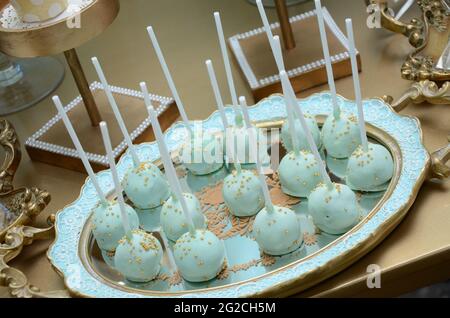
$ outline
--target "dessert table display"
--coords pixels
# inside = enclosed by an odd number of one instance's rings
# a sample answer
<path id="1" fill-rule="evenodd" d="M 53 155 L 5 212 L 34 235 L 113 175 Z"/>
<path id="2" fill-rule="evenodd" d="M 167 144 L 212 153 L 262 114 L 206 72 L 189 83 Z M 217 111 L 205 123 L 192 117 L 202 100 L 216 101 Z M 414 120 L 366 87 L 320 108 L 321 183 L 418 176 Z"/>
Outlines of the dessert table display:
<path id="1" fill-rule="evenodd" d="M 141 95 L 145 103 L 139 106 L 149 113 L 157 139 L 154 143 L 131 144 L 129 133 L 122 123 L 128 116 L 106 95 L 129 149 L 115 165 L 106 124 L 101 124 L 103 141 L 111 169 L 95 174 L 84 152 L 60 100 L 55 96 L 54 101 L 89 175 L 78 199 L 61 210 L 56 217 L 57 238 L 48 251 L 48 256 L 57 271 L 61 274 L 72 296 L 113 297 L 284 296 L 291 295 L 312 286 L 342 270 L 360 258 L 386 237 L 404 217 L 415 199 L 423 182 L 430 178 L 445 178 L 449 171 L 445 163 L 450 156 L 450 146 L 430 155 L 423 145 L 421 125 L 414 117 L 398 115 L 384 99 L 375 98 L 362 100 L 359 85 L 356 54 L 350 21 L 346 21 L 349 44 L 349 55 L 353 70 L 356 102 L 337 95 L 328 51 L 322 27 L 320 2 L 316 1 L 317 13 L 330 92 L 316 93 L 297 100 L 285 70 L 279 38 L 264 30 L 283 85 L 283 95 L 274 94 L 247 108 L 245 98 L 238 98 L 229 106 L 224 105 L 211 59 L 206 62 L 218 110 L 200 123 L 190 122 L 152 28 L 148 31 L 183 120 L 169 128 L 163 136 L 156 118 L 155 109 L 145 83 L 141 83 Z M 242 134 L 245 147 L 255 146 L 273 157 L 280 151 L 282 161 L 279 165 L 237 156 L 238 151 L 224 143 L 223 156 L 209 165 L 203 152 L 201 161 L 193 165 L 184 154 L 189 150 L 196 153 L 195 142 L 208 145 L 213 141 L 229 140 L 229 131 L 232 139 Z M 106 93 L 110 95 L 99 63 L 94 63 Z M 149 192 L 154 185 L 163 190 L 147 198 L 136 194 Z M 202 128 L 203 136 L 192 135 L 199 123 Z M 364 173 L 368 170 L 372 177 L 358 178 L 358 169 Z M 267 139 L 259 139 L 266 128 L 271 128 Z M 16 296 L 42 295 L 38 293 L 22 293 L 15 291 Z M 232 78 L 228 77 L 230 91 L 233 96 Z M 213 244 L 217 254 L 207 252 Z M 309 187 L 309 182 L 318 182 L 315 187 Z M 340 140 L 344 146 L 333 147 Z M 392 164 L 387 170 L 382 162 Z M 245 206 L 238 200 L 245 197 Z M 228 58 L 223 54 L 226 68 Z M 276 138 L 281 130 L 281 139 Z"/>
<path id="2" fill-rule="evenodd" d="M 423 146 L 420 124 L 416 118 L 398 115 L 383 99 L 362 100 L 359 84 L 358 67 L 351 20 L 346 20 L 350 59 L 353 71 L 356 102 L 344 98 L 336 94 L 328 49 L 324 46 L 325 59 L 331 91 L 312 95 L 298 101 L 284 67 L 279 38 L 274 38 L 269 29 L 265 30 L 278 67 L 284 95 L 273 95 L 248 108 L 244 98 L 239 98 L 240 104 L 224 107 L 210 60 L 206 62 L 219 110 L 200 123 L 204 136 L 197 140 L 203 147 L 215 135 L 229 139 L 228 128 L 244 126 L 248 131 L 248 147 L 262 147 L 272 153 L 283 142 L 262 144 L 258 138 L 260 128 L 279 128 L 288 122 L 293 156 L 305 161 L 291 167 L 302 176 L 288 180 L 282 177 L 282 162 L 292 154 L 285 154 L 278 170 L 272 170 L 264 176 L 259 154 L 254 164 L 240 163 L 233 147 L 226 146 L 224 157 L 216 157 L 212 165 L 220 167 L 208 171 L 192 165 L 183 154 L 186 150 L 197 151 L 192 145 L 198 138 L 187 116 L 153 29 L 149 27 L 148 32 L 183 120 L 169 128 L 163 136 L 145 85 L 140 84 L 158 142 L 131 145 L 115 166 L 104 124 L 103 128 L 105 144 L 109 154 L 111 168 L 87 179 L 78 199 L 58 213 L 56 220 L 57 237 L 47 254 L 57 271 L 64 275 L 67 286 L 74 295 L 93 297 L 199 297 L 288 296 L 310 287 L 342 270 L 369 251 L 394 229 L 407 213 L 424 181 L 429 177 L 444 176 L 437 173 L 450 155 L 450 146 L 431 156 Z M 158 182 L 162 186 L 164 176 L 173 194 L 170 200 L 161 199 L 160 205 L 144 208 L 130 195 L 123 197 L 120 180 L 128 178 L 138 159 L 158 167 L 142 185 L 136 178 L 133 184 L 136 191 Z M 333 157 L 331 152 L 319 148 L 322 144 L 327 121 L 331 121 L 330 138 L 337 140 L 350 133 L 352 123 L 357 123 L 358 138 L 346 143 L 354 148 L 344 156 Z M 232 201 L 243 194 L 256 196 L 256 211 L 245 215 L 236 211 Z M 322 130 L 317 142 L 309 126 L 313 119 Z M 310 189 L 300 193 L 291 193 L 285 184 L 299 182 L 295 188 Z M 182 219 L 179 235 L 167 235 L 177 223 L 176 218 Z M 125 250 L 140 242 L 142 247 L 133 252 Z M 320 25 L 322 9 L 318 0 L 316 4 Z M 241 190 L 234 190 L 229 186 L 239 181 Z M 200 167 L 211 167 L 201 156 Z M 168 224 L 163 222 L 167 213 L 173 213 Z M 125 236 L 117 242 L 116 233 L 124 232 Z M 304 138 L 307 142 L 301 149 L 299 140 Z M 204 218 L 194 222 L 200 211 Z M 129 254 L 130 264 L 121 260 Z M 120 207 L 120 213 L 113 207 L 108 208 L 108 204 Z M 61 115 L 65 112 L 55 99 Z M 315 186 L 308 188 L 308 182 L 315 182 Z M 326 35 L 322 32 L 322 40 L 326 44 Z M 254 172 L 258 179 L 250 181 Z M 150 166 L 139 165 L 141 170 Z M 312 174 L 305 174 L 311 168 Z"/>
<path id="3" fill-rule="evenodd" d="M 306 202 L 280 194 L 280 185 L 276 175 L 269 179 L 272 195 L 278 203 L 296 210 L 301 221 L 304 243 L 298 251 L 286 256 L 274 257 L 260 254 L 257 244 L 251 238 L 251 229 L 254 221 L 254 217 L 239 219 L 229 214 L 220 195 L 220 184 L 227 172 L 222 170 L 204 179 L 187 173 L 185 178 L 198 197 L 208 220 L 208 228 L 224 239 L 227 247 L 228 268 L 219 279 L 203 284 L 183 282 L 164 271 L 155 281 L 143 285 L 128 282 L 118 273 L 107 265 L 92 235 L 92 219 L 89 211 L 98 202 L 91 181 L 84 186 L 78 199 L 60 212 L 57 217 L 57 240 L 49 251 L 48 255 L 55 267 L 65 275 L 66 282 L 74 294 L 94 297 L 121 296 L 151 296 L 190 295 L 215 296 L 276 295 L 288 295 L 308 287 L 334 274 L 367 252 L 387 235 L 406 214 L 422 183 L 431 171 L 431 158 L 422 145 L 420 125 L 414 118 L 404 117 L 393 112 L 389 105 L 378 99 L 364 101 L 368 133 L 371 138 L 386 145 L 393 156 L 395 165 L 394 176 L 387 190 L 377 193 L 360 193 L 358 199 L 362 208 L 363 217 L 357 226 L 343 236 L 318 232 L 308 216 Z M 250 117 L 257 125 L 277 127 L 286 116 L 284 98 L 275 95 L 249 109 Z M 324 118 L 332 109 L 329 93 L 321 93 L 299 102 L 306 112 Z M 142 227 L 152 232 L 158 230 L 160 209 L 138 211 Z M 141 157 L 152 162 L 159 162 L 157 144 L 136 145 L 136 150 Z M 167 130 L 166 139 L 171 151 L 175 151 L 182 145 L 178 137 L 184 128 L 180 123 Z M 107 193 L 114 191 L 109 171 L 99 173 L 97 177 L 102 188 Z M 213 132 L 222 129 L 219 113 L 214 113 L 203 125 Z M 118 163 L 118 174 L 123 176 L 133 163 L 128 151 Z M 71 285 L 71 275 L 75 265 L 80 271 L 82 281 Z M 356 113 L 355 104 L 340 97 L 344 110 Z M 231 109 L 227 108 L 227 113 L 231 115 Z M 164 257 L 167 266 L 167 253 Z M 319 103 L 322 107 L 313 107 Z"/>

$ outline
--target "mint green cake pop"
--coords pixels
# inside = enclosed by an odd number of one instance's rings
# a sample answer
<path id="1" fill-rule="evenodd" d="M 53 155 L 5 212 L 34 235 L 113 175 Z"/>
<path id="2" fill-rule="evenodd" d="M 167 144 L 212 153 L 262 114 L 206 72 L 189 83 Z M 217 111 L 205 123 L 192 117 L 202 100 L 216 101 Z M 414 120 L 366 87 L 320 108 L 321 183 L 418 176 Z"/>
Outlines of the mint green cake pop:
<path id="1" fill-rule="evenodd" d="M 318 126 L 317 122 L 314 117 L 305 114 L 305 119 L 307 123 L 309 129 L 313 136 L 315 142 L 320 150 L 322 143 L 320 130 Z M 289 122 L 287 119 L 283 124 L 281 130 L 281 140 L 284 147 L 288 152 L 292 152 L 293 148 L 292 138 L 290 133 Z M 299 149 L 304 149 L 308 150 L 310 149 L 304 132 L 302 126 L 297 118 L 295 121 L 295 132 L 298 139 L 299 145 Z"/>
<path id="2" fill-rule="evenodd" d="M 291 252 L 297 249 L 302 243 L 302 233 L 299 220 L 295 212 L 290 209 L 273 205 L 265 178 L 263 174 L 261 162 L 258 156 L 256 162 L 257 170 L 257 174 L 264 198 L 265 207 L 257 214 L 253 226 L 253 231 L 254 237 L 260 248 L 265 253 L 271 255 L 283 255 Z M 241 107 L 247 127 L 252 127 L 246 105 L 245 97 L 240 97 L 240 103 Z"/>
<path id="3" fill-rule="evenodd" d="M 127 196 L 138 209 L 151 209 L 159 206 L 163 204 L 165 200 L 167 200 L 170 194 L 168 184 L 160 170 L 160 169 L 150 162 L 141 162 L 138 166 L 131 169 L 126 173 L 123 182 L 124 190 Z"/>
<path id="4" fill-rule="evenodd" d="M 347 169 L 346 184 L 353 189 L 364 191 L 378 191 L 382 188 L 387 186 L 387 182 L 393 177 L 394 165 L 392 157 L 389 151 L 383 146 L 378 144 L 368 143 L 368 151 L 364 151 L 362 146 L 359 146 L 353 153 L 349 159 Z"/>
<path id="5" fill-rule="evenodd" d="M 294 251 L 299 248 L 303 241 L 300 223 L 295 213 L 290 209 L 278 206 L 274 206 L 273 212 L 269 212 L 267 208 L 263 208 L 256 217 L 253 227 L 254 236 L 260 248 L 261 248 L 265 254 L 277 256 L 287 254 Z"/>
<path id="6" fill-rule="evenodd" d="M 386 187 L 388 182 L 392 177 L 394 169 L 394 165 L 392 157 L 388 150 L 384 146 L 370 143 L 368 141 L 366 129 L 366 123 L 364 117 L 364 109 L 361 94 L 357 65 L 356 48 L 355 50 L 352 20 L 346 18 L 346 24 L 349 43 L 349 51 L 351 60 L 355 90 L 356 102 L 358 113 L 358 120 L 361 145 L 353 152 L 348 161 L 346 181 L 348 186 L 355 190 L 370 191 L 379 191 Z"/>
<path id="7" fill-rule="evenodd" d="M 286 96 L 287 121 L 285 126 L 287 126 L 292 146 L 292 150 L 284 157 L 280 163 L 278 171 L 282 190 L 286 194 L 297 197 L 307 197 L 309 194 L 321 180 L 320 169 L 319 164 L 310 150 L 311 148 L 308 142 L 307 134 L 310 134 L 306 118 L 302 118 L 306 125 L 306 132 L 301 125 L 303 123 L 298 119 L 296 119 L 294 113 L 296 109 L 300 110 L 296 102 L 291 100 Z M 297 126 L 302 128 L 303 136 L 299 136 Z M 307 143 L 307 147 L 301 147 L 301 139 Z M 285 83 L 282 83 L 285 93 L 288 88 Z"/>
<path id="8" fill-rule="evenodd" d="M 309 212 L 313 218 L 315 225 L 324 232 L 335 235 L 343 234 L 352 228 L 358 222 L 360 215 L 357 201 L 355 193 L 347 186 L 342 184 L 333 184 L 333 188 L 331 189 L 326 185 L 321 183 L 314 189 L 308 199 L 308 206 Z"/>
<path id="9" fill-rule="evenodd" d="M 307 197 L 311 192 L 322 180 L 318 164 L 314 156 L 310 151 L 302 150 L 297 153 L 293 151 L 284 156 L 280 163 L 278 172 L 282 189 L 283 192 L 294 197 Z"/>
<path id="10" fill-rule="evenodd" d="M 329 156 L 340 159 L 348 158 L 358 146 L 360 143 L 360 136 L 357 116 L 348 115 L 341 111 L 338 118 L 333 115 L 328 116 L 322 128 L 322 138 L 323 144 Z"/>
<path id="11" fill-rule="evenodd" d="M 172 195 L 167 202 L 163 205 L 160 216 L 161 225 L 168 238 L 172 241 L 176 241 L 185 233 L 189 230 L 187 221 L 182 210 L 181 203 Z M 183 193 L 190 214 L 195 227 L 202 229 L 206 227 L 205 218 L 202 212 L 200 203 L 194 194 L 187 193 Z"/>
<path id="12" fill-rule="evenodd" d="M 239 171 L 241 172 L 235 171 L 224 179 L 223 188 L 222 190 L 225 203 L 233 215 L 240 217 L 248 217 L 256 214 L 264 207 L 264 200 L 261 186 L 257 177 L 253 172 L 246 170 Z"/>
<path id="13" fill-rule="evenodd" d="M 115 268 L 130 281 L 140 283 L 148 282 L 154 279 L 160 271 L 163 254 L 162 248 L 160 243 L 153 235 L 142 230 L 134 230 L 131 234 L 131 239 L 125 236 L 119 241 L 114 258 Z"/>
<path id="14" fill-rule="evenodd" d="M 183 278 L 190 282 L 202 282 L 210 280 L 217 276 L 223 268 L 225 260 L 225 250 L 224 243 L 211 232 L 206 230 L 196 229 L 194 233 L 188 232 L 184 234 L 179 238 L 174 246 L 174 256 L 176 264 Z"/>
<path id="15" fill-rule="evenodd" d="M 202 134 L 194 133 L 190 141 L 185 143 L 181 152 L 181 160 L 185 167 L 194 175 L 206 175 L 221 169 L 224 163 L 223 156 L 223 138 L 204 131 Z"/>
<path id="16" fill-rule="evenodd" d="M 166 173 L 170 185 L 181 205 L 182 211 L 187 221 L 189 231 L 182 235 L 176 242 L 174 246 L 174 259 L 182 277 L 188 281 L 197 282 L 206 281 L 212 279 L 220 272 L 223 267 L 225 258 L 225 248 L 223 242 L 212 233 L 206 230 L 200 229 L 195 229 L 195 225 L 192 220 L 190 212 L 182 191 L 180 183 L 178 179 L 167 147 L 165 143 L 163 134 L 153 107 L 147 103 L 149 113 Z"/>
<path id="17" fill-rule="evenodd" d="M 115 251 L 120 239 L 125 235 L 125 233 L 122 222 L 120 208 L 117 201 L 107 202 L 107 205 L 100 203 L 94 208 L 92 212 L 93 234 L 100 249 L 106 251 L 112 252 Z M 139 219 L 134 209 L 128 205 L 125 205 L 127 214 L 130 222 L 130 226 L 133 230 L 139 228 Z"/>

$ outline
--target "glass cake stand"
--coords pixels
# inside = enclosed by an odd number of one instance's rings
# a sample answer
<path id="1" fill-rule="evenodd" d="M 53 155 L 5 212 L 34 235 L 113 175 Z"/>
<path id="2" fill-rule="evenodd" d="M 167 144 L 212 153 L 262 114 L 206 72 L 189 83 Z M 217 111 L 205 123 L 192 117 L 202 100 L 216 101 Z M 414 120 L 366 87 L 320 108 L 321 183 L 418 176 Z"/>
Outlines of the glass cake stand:
<path id="1" fill-rule="evenodd" d="M 34 105 L 52 93 L 60 84 L 64 78 L 65 70 L 63 64 L 55 58 L 51 57 L 41 57 L 22 59 L 12 59 L 6 55 L 0 53 L 0 115 L 6 115 L 21 111 Z"/>

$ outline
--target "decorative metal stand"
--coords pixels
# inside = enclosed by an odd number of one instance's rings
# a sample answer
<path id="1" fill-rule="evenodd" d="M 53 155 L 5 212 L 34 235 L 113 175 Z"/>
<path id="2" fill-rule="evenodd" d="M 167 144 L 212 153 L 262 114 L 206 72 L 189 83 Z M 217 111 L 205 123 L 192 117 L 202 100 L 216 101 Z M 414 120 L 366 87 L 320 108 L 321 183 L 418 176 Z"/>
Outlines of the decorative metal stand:
<path id="1" fill-rule="evenodd" d="M 414 18 L 408 23 L 397 20 L 389 13 L 390 11 L 386 0 L 371 0 L 373 11 L 371 14 L 380 19 L 381 28 L 382 27 L 393 32 L 401 34 L 408 38 L 410 43 L 415 49 L 406 59 L 401 69 L 401 74 L 403 78 L 414 81 L 431 80 L 437 82 L 442 82 L 450 80 L 450 60 L 448 59 L 450 48 L 448 41 L 450 34 L 449 21 L 450 13 L 448 3 L 444 0 L 417 0 L 417 4 L 422 12 L 422 16 L 418 18 Z"/>
<path id="2" fill-rule="evenodd" d="M 14 11 L 10 5 L 3 8 L 0 14 L 0 51 L 14 57 L 29 57 L 46 56 L 63 53 L 72 73 L 80 95 L 76 100 L 72 111 L 68 113 L 84 146 L 91 154 L 90 159 L 97 170 L 105 169 L 107 165 L 102 159 L 103 153 L 98 152 L 100 133 L 98 126 L 101 120 L 106 120 L 112 126 L 117 122 L 109 114 L 109 107 L 105 98 L 100 94 L 94 94 L 92 89 L 99 89 L 99 84 L 89 85 L 76 52 L 76 48 L 100 34 L 114 21 L 118 14 L 120 7 L 119 0 L 68 0 L 71 9 L 52 20 L 40 23 L 24 23 L 14 16 Z M 26 141 L 26 147 L 31 159 L 70 169 L 85 172 L 75 151 L 64 126 L 58 124 L 59 118 L 57 115 Z M 137 113 L 129 107 L 123 108 L 124 117 L 130 120 L 129 128 L 136 132 L 134 136 L 136 142 L 149 141 L 154 137 L 147 123 L 148 115 L 144 111 Z M 176 106 L 172 99 L 156 96 L 158 105 L 162 111 L 160 119 L 165 128 L 179 117 Z M 117 159 L 125 149 L 123 139 L 113 138 Z M 142 99 L 136 98 L 136 94 L 127 96 L 131 97 L 125 103 L 136 104 L 136 100 L 143 103 Z M 84 126 L 86 115 L 88 115 L 90 127 Z M 126 116 L 128 111 L 132 112 L 133 118 Z M 116 93 L 127 92 L 127 89 L 122 89 Z M 136 123 L 136 116 L 140 120 Z"/>
<path id="3" fill-rule="evenodd" d="M 8 265 L 9 261 L 10 262 L 20 254 L 24 247 L 30 245 L 35 240 L 49 239 L 54 238 L 54 215 L 49 218 L 50 228 L 40 229 L 29 226 L 37 216 L 43 211 L 50 201 L 50 194 L 44 190 L 33 187 L 29 188 L 24 187 L 22 188 L 14 189 L 12 183 L 14 175 L 19 165 L 21 156 L 20 151 L 20 145 L 16 133 L 10 123 L 5 120 L 0 120 L 0 145 L 4 148 L 6 155 L 0 175 L 0 286 L 8 287 L 12 296 L 21 298 L 40 297 L 49 297 L 68 296 L 68 291 L 46 292 L 41 292 L 37 287 L 30 285 L 25 274 L 19 270 Z"/>
<path id="4" fill-rule="evenodd" d="M 59 115 L 55 115 L 39 130 L 26 140 L 25 145 L 30 157 L 34 160 L 85 173 L 85 169 L 72 143 Z M 140 143 L 154 140 L 153 130 L 152 130 L 141 92 L 120 87 L 110 86 L 123 116 L 128 120 L 127 124 L 131 131 L 131 137 L 134 143 Z M 81 95 L 67 104 L 66 109 L 94 170 L 99 171 L 108 168 L 109 166 L 98 129 L 85 120 L 84 102 Z M 102 85 L 97 82 L 93 82 L 88 89 L 92 94 L 104 116 L 103 120 L 108 121 L 116 159 L 118 159 L 126 149 L 126 145 L 116 120 L 110 109 Z M 151 100 L 156 108 L 162 129 L 167 129 L 180 115 L 173 98 L 151 95 Z"/>
<path id="5" fill-rule="evenodd" d="M 393 32 L 402 34 L 408 38 L 410 43 L 415 49 L 406 59 L 401 69 L 401 73 L 402 77 L 409 80 L 416 81 L 398 100 L 392 104 L 395 110 L 400 111 L 411 103 L 418 104 L 425 102 L 433 104 L 450 104 L 450 46 L 449 42 L 450 32 L 450 8 L 447 1 L 443 0 L 418 0 L 417 3 L 422 12 L 422 17 L 412 19 L 409 23 L 405 23 L 394 18 L 391 14 L 386 0 L 371 0 L 372 8 L 377 11 L 370 12 L 372 14 L 379 15 L 381 26 Z M 392 97 L 384 96 L 385 100 L 391 102 L 393 101 Z"/>
<path id="6" fill-rule="evenodd" d="M 314 10 L 289 18 L 284 0 L 276 0 L 279 22 L 271 25 L 274 34 L 278 34 L 283 40 L 284 46 L 283 55 L 287 71 L 296 92 L 327 83 L 327 79 L 317 20 Z M 256 102 L 274 93 L 278 93 L 282 91 L 277 68 L 263 27 L 230 37 L 229 45 L 251 90 Z M 351 67 L 349 58 L 346 38 L 329 13 L 325 8 L 324 15 L 334 73 L 336 79 L 351 75 Z M 308 43 L 308 46 L 300 45 L 296 46 L 296 43 Z M 361 61 L 358 53 L 359 70 L 361 68 Z"/>

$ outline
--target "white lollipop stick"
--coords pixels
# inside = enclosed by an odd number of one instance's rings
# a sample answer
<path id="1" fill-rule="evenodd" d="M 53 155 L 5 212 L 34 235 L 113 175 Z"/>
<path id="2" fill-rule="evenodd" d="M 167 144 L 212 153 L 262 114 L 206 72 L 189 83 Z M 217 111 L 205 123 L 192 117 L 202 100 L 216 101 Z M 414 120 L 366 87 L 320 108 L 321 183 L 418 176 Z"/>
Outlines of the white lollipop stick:
<path id="1" fill-rule="evenodd" d="M 224 64 L 228 83 L 229 88 L 232 100 L 233 107 L 238 107 L 238 100 L 234 82 L 229 58 L 227 49 L 223 30 L 220 16 L 220 12 L 214 12 L 215 23 L 219 39 L 220 46 Z"/>
<path id="2" fill-rule="evenodd" d="M 399 20 L 409 9 L 414 3 L 416 1 L 412 0 L 407 0 L 405 4 L 402 6 L 398 12 L 395 17 L 395 20 Z"/>
<path id="3" fill-rule="evenodd" d="M 133 162 L 136 168 L 138 165 L 139 167 L 140 161 L 136 152 L 130 136 L 127 129 L 122 116 L 119 110 L 115 99 L 112 93 L 109 85 L 99 62 L 97 57 L 92 57 L 92 62 L 95 68 L 104 90 L 110 105 L 112 109 L 120 128 L 132 156 Z"/>
<path id="4" fill-rule="evenodd" d="M 260 149 L 257 149 L 256 161 L 257 171 L 258 177 L 262 188 L 265 201 L 265 205 L 268 212 L 274 212 L 274 206 L 271 199 L 269 190 L 264 176 L 262 170 L 262 165 L 258 154 Z M 257 144 L 252 125 L 250 121 L 249 115 L 248 113 L 246 100 L 244 96 L 239 97 L 240 105 L 247 128 L 249 132 L 250 140 L 251 144 Z"/>
<path id="5" fill-rule="evenodd" d="M 95 174 L 90 164 L 86 154 L 70 121 L 58 96 L 54 96 L 52 99 L 63 121 L 81 160 L 93 184 L 99 198 L 102 203 L 107 203 L 107 201 L 104 193 L 101 189 L 99 185 Z"/>
<path id="6" fill-rule="evenodd" d="M 298 154 L 299 150 L 299 143 L 295 130 L 295 114 L 293 113 L 293 109 L 289 105 L 286 98 L 285 97 L 287 114 L 288 115 L 289 131 L 291 137 L 294 153 Z M 281 65 L 283 65 L 283 69 L 280 69 L 279 72 L 283 70 L 285 70 L 284 65 L 282 53 L 280 39 L 277 35 L 273 37 L 275 45 L 275 58 L 279 60 Z M 287 91 L 284 89 L 283 87 L 283 91 Z"/>
<path id="7" fill-rule="evenodd" d="M 178 179 L 165 143 L 162 131 L 156 118 L 156 114 L 153 107 L 149 106 L 148 110 L 151 117 L 153 129 L 157 138 L 157 142 L 169 182 L 175 195 L 180 203 L 184 214 L 189 226 L 189 230 L 191 234 L 195 234 L 195 226 L 193 222 L 184 197 L 182 193 L 181 186 Z"/>
<path id="8" fill-rule="evenodd" d="M 297 154 L 299 153 L 299 143 L 298 138 L 296 132 L 296 126 L 294 108 L 297 105 L 293 105 L 290 102 L 289 98 L 287 97 L 288 87 L 284 87 L 287 85 L 286 84 L 283 80 L 282 83 L 282 87 L 284 94 L 287 112 L 288 117 L 289 129 L 289 130 L 291 137 L 294 153 Z M 290 84 L 289 82 L 289 86 L 291 86 Z"/>
<path id="9" fill-rule="evenodd" d="M 336 94 L 336 90 L 334 78 L 333 69 L 331 62 L 330 54 L 325 26 L 321 2 L 320 0 L 315 0 L 316 13 L 317 15 L 319 28 L 323 51 L 329 86 L 331 94 L 333 106 L 334 114 L 334 118 L 339 118 L 340 114 L 340 110 Z"/>
<path id="10" fill-rule="evenodd" d="M 281 45 L 279 36 L 277 35 L 276 34 L 273 38 L 274 42 L 274 48 L 275 48 L 274 52 L 274 56 L 277 61 L 278 59 L 277 65 L 281 65 L 283 67 L 278 71 L 285 70 L 284 60 L 283 57 Z"/>
<path id="11" fill-rule="evenodd" d="M 150 98 L 147 86 L 145 82 L 141 82 L 140 85 L 141 90 L 144 96 L 144 102 L 146 106 L 147 110 L 151 107 L 154 110 L 151 99 Z M 175 182 L 171 174 L 170 173 L 170 169 L 165 168 L 165 173 L 169 184 L 173 192 L 175 193 L 175 192 L 174 188 L 175 188 L 174 182 Z M 177 199 L 179 197 L 175 194 L 175 198 Z M 165 167 L 166 165 L 164 164 L 164 160 L 163 163 Z M 157 119 L 158 123 L 159 125 L 159 122 Z"/>
<path id="12" fill-rule="evenodd" d="M 221 95 L 217 81 L 213 65 L 211 60 L 207 60 L 205 63 L 207 68 L 210 81 L 215 97 L 216 101 L 219 111 L 224 128 L 225 131 L 229 126 L 227 119 L 225 114 L 223 101 Z"/>
<path id="13" fill-rule="evenodd" d="M 276 57 L 276 47 L 273 38 L 273 34 L 271 30 L 269 22 L 263 5 L 261 0 L 256 0 L 256 3 L 263 23 L 265 31 L 268 37 L 269 43 L 271 47 L 274 57 Z M 279 59 L 275 59 L 278 69 L 280 70 L 284 69 L 283 63 L 282 62 L 281 64 Z"/>
<path id="14" fill-rule="evenodd" d="M 192 135 L 192 129 L 190 125 L 189 120 L 186 113 L 182 102 L 177 90 L 170 72 L 159 44 L 156 36 L 152 27 L 150 25 L 147 29 L 150 38 L 159 61 L 164 74 L 168 83 L 170 89 L 175 100 L 181 116 L 185 126 Z"/>
<path id="15" fill-rule="evenodd" d="M 293 113 L 293 111 L 292 106 L 291 108 L 287 102 L 286 101 L 286 106 L 288 118 L 289 126 L 289 130 L 291 137 L 292 141 L 293 149 L 295 153 L 298 153 L 299 149 L 299 143 L 295 130 L 295 113 Z M 283 66 L 283 69 L 280 69 L 279 72 L 285 70 L 284 67 L 283 57 L 282 53 L 280 39 L 277 35 L 273 37 L 275 45 L 275 58 L 278 59 Z M 283 91 L 287 91 L 284 89 L 283 87 Z M 287 101 L 286 97 L 285 100 Z"/>
<path id="16" fill-rule="evenodd" d="M 308 127 L 303 113 L 299 105 L 294 91 L 293 90 L 286 72 L 280 72 L 280 76 L 283 86 L 287 90 L 284 93 L 287 100 L 290 105 L 289 106 L 293 108 L 297 115 L 300 120 L 302 127 L 307 138 L 308 143 L 313 154 L 319 166 L 323 181 L 325 182 L 330 189 L 334 186 L 328 174 L 324 163 L 320 155 L 316 144 L 310 131 Z"/>
<path id="17" fill-rule="evenodd" d="M 128 216 L 126 212 L 125 202 L 123 196 L 121 183 L 118 175 L 115 160 L 113 154 L 110 137 L 109 136 L 108 128 L 106 122 L 102 121 L 100 124 L 100 127 L 104 144 L 109 162 L 114 184 L 115 186 L 115 191 L 119 205 L 120 210 L 125 234 L 128 238 L 131 238 L 131 228 Z"/>
<path id="18" fill-rule="evenodd" d="M 183 212 L 188 223 L 190 233 L 193 234 L 195 233 L 195 227 L 192 218 L 188 209 L 187 204 L 183 195 L 180 183 L 176 175 L 175 169 L 171 160 L 169 152 L 165 143 L 163 134 L 161 128 L 157 119 L 155 110 L 151 105 L 147 105 L 147 109 L 149 113 L 152 125 L 156 138 L 160 153 L 168 180 L 175 195 L 179 201 L 181 205 Z M 141 85 L 145 85 L 145 83 L 141 83 Z"/>
<path id="19" fill-rule="evenodd" d="M 168 257 L 169 267 L 172 271 L 174 273 L 176 273 L 178 269 L 172 252 L 170 248 L 169 242 L 165 233 L 163 229 L 161 228 L 159 232 L 164 245 L 166 249 L 166 252 Z"/>
<path id="20" fill-rule="evenodd" d="M 186 179 L 187 178 L 178 178 L 179 182 L 180 182 L 181 188 L 183 192 L 184 193 L 193 194 L 193 192 Z"/>
<path id="21" fill-rule="evenodd" d="M 217 81 L 213 65 L 211 60 L 208 60 L 204 63 L 206 64 L 210 80 L 214 93 L 223 125 L 225 134 L 228 132 L 229 124 L 227 120 L 225 111 L 219 87 Z M 234 153 L 231 152 L 233 151 L 232 147 L 228 147 L 228 141 L 232 138 L 234 138 L 233 134 L 230 133 L 230 138 L 226 138 L 225 139 L 227 143 L 227 156 L 229 161 L 234 158 L 234 163 L 236 167 L 237 172 L 241 174 L 241 166 Z"/>
<path id="22" fill-rule="evenodd" d="M 363 109 L 361 93 L 359 74 L 356 53 L 354 37 L 353 33 L 352 20 L 348 18 L 345 21 L 346 25 L 351 62 L 353 77 L 355 96 L 358 112 L 358 119 L 360 130 L 361 143 L 364 151 L 368 151 L 368 142 Z"/>
<path id="23" fill-rule="evenodd" d="M 237 155 L 233 156 L 235 157 L 234 160 L 234 164 L 236 168 L 237 174 L 241 174 L 242 170 L 242 168 L 241 164 Z"/>

